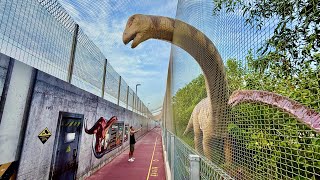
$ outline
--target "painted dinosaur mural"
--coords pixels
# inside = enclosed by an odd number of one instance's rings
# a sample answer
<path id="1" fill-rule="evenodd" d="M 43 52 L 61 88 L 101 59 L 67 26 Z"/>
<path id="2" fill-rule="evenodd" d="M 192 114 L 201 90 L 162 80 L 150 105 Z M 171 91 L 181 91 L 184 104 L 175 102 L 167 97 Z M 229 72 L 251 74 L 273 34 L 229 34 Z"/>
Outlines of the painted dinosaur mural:
<path id="1" fill-rule="evenodd" d="M 118 119 L 115 115 L 108 120 L 104 119 L 106 118 L 100 117 L 99 119 L 94 125 L 91 129 L 87 129 L 87 123 L 85 126 L 85 131 L 87 134 L 91 134 L 95 135 L 95 144 L 93 148 L 93 152 L 96 158 L 100 158 L 105 154 L 108 152 L 108 139 L 109 141 L 108 134 L 109 128 L 112 127 L 113 124 L 118 121 Z"/>
<path id="2" fill-rule="evenodd" d="M 294 101 L 274 93 L 262 91 L 235 91 L 229 99 L 226 76 L 223 62 L 219 53 L 210 39 L 206 37 L 203 33 L 192 26 L 179 20 L 175 20 L 167 17 L 146 15 L 137 14 L 130 17 L 123 34 L 123 42 L 126 44 L 133 40 L 131 47 L 134 48 L 143 42 L 149 39 L 157 39 L 167 41 L 180 47 L 189 53 L 198 63 L 203 71 L 206 87 L 207 97 L 199 102 L 194 109 L 191 116 L 187 127 L 184 133 L 186 133 L 193 128 L 194 132 L 194 137 L 195 147 L 198 152 L 202 153 L 210 159 L 212 158 L 211 147 L 213 141 L 219 139 L 224 142 L 224 148 L 225 160 L 227 164 L 232 162 L 231 155 L 232 149 L 227 134 L 226 127 L 217 127 L 219 121 L 223 119 L 226 121 L 225 110 L 242 102 L 258 102 L 274 106 L 296 117 L 311 128 L 319 132 L 320 114 Z M 217 134 L 217 128 L 221 131 Z"/>

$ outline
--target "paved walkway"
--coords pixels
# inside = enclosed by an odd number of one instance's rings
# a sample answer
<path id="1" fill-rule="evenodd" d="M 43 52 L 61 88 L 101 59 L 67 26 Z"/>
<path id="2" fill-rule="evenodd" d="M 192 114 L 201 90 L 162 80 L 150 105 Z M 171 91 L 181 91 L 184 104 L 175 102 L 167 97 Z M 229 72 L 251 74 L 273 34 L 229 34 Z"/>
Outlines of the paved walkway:
<path id="1" fill-rule="evenodd" d="M 128 162 L 128 158 L 129 148 L 109 163 L 96 172 L 86 180 L 106 180 L 104 179 L 113 180 L 165 180 L 165 174 L 164 163 L 162 151 L 161 128 L 155 128 L 138 141 L 135 145 L 134 157 L 136 158 L 134 162 Z"/>

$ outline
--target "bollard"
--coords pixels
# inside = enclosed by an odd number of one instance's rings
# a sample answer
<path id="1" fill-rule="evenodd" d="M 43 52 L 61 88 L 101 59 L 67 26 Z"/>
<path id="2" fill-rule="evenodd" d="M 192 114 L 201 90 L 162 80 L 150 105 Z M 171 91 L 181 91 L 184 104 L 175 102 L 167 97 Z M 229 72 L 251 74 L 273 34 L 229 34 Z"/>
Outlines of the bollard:
<path id="1" fill-rule="evenodd" d="M 171 155 L 171 179 L 174 180 L 174 143 L 175 145 L 174 141 L 175 139 L 174 135 L 171 135 L 171 153 L 170 151 Z"/>
<path id="2" fill-rule="evenodd" d="M 190 180 L 200 180 L 200 157 L 198 155 L 190 154 L 189 153 L 190 169 Z"/>

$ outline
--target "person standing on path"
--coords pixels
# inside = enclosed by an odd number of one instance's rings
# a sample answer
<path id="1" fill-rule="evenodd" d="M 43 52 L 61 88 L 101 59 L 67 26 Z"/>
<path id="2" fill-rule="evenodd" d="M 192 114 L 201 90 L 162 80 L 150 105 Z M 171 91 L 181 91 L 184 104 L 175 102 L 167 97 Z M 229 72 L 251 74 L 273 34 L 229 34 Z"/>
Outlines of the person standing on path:
<path id="1" fill-rule="evenodd" d="M 135 131 L 133 127 L 131 125 L 130 127 L 130 146 L 129 157 L 128 161 L 131 162 L 133 162 L 135 158 L 133 157 L 134 147 L 135 143 L 136 143 L 134 134 L 142 129 L 142 127 L 139 129 Z"/>

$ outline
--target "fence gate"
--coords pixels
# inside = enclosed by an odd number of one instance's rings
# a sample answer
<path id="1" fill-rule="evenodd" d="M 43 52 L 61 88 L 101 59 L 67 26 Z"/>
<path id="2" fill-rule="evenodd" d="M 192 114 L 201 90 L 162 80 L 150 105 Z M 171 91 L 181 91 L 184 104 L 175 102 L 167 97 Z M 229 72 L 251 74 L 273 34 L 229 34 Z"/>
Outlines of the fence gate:
<path id="1" fill-rule="evenodd" d="M 78 166 L 78 158 L 82 128 L 83 120 L 83 115 L 61 112 L 60 114 L 56 136 L 55 145 L 56 152 L 52 162 L 54 163 L 52 165 L 53 169 L 51 175 L 52 175 L 52 179 L 63 180 L 67 179 L 71 180 L 72 179 L 76 179 L 76 174 Z"/>

